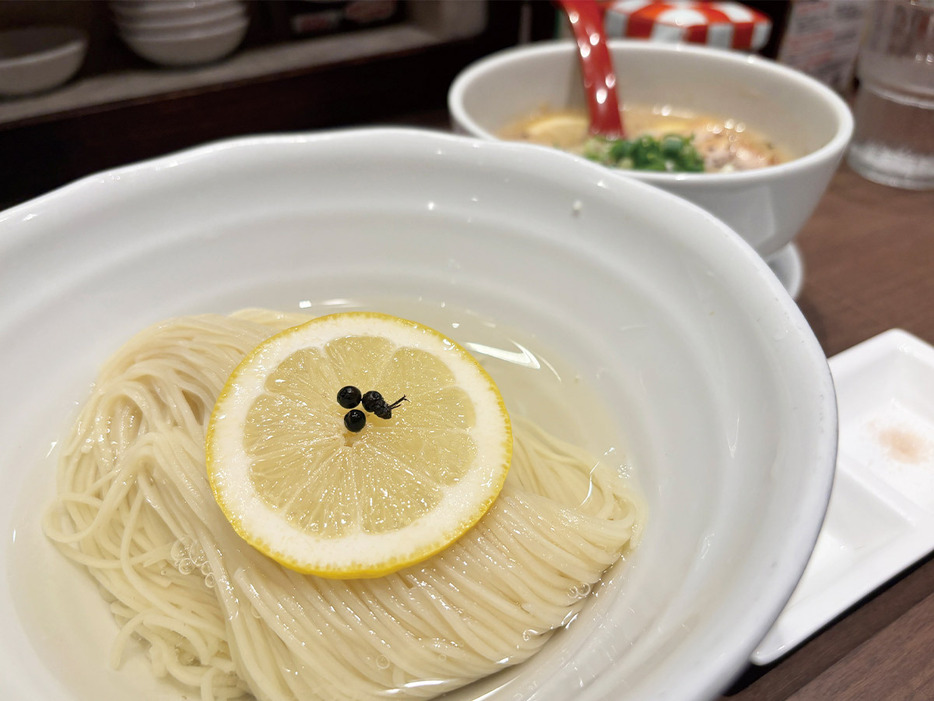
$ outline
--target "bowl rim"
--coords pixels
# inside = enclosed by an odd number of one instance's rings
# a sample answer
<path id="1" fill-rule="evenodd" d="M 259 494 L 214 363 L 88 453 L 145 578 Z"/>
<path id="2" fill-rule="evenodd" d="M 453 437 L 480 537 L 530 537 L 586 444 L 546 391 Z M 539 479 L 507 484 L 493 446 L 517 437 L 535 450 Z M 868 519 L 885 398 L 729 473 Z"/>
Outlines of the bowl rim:
<path id="1" fill-rule="evenodd" d="M 120 27 L 120 37 L 127 41 L 140 43 L 161 44 L 167 44 L 215 39 L 245 33 L 249 24 L 249 18 L 245 16 L 239 16 L 226 19 L 218 25 L 210 27 L 167 27 L 158 29 L 140 28 L 128 28 Z"/>
<path id="2" fill-rule="evenodd" d="M 198 12 L 228 5 L 242 6 L 241 0 L 178 0 L 172 3 L 162 3 L 149 0 L 110 0 L 111 9 L 136 16 L 151 18 L 189 12 Z"/>
<path id="3" fill-rule="evenodd" d="M 43 63 L 76 53 L 80 53 L 86 50 L 88 38 L 84 31 L 76 27 L 68 25 L 34 25 L 23 27 L 13 28 L 0 32 L 0 37 L 5 36 L 44 35 L 55 39 L 54 45 L 41 50 L 0 59 L 0 70 Z"/>
<path id="4" fill-rule="evenodd" d="M 729 183 L 743 182 L 754 183 L 806 170 L 817 164 L 835 159 L 844 151 L 852 136 L 854 125 L 852 113 L 844 100 L 828 86 L 802 72 L 754 54 L 748 54 L 733 50 L 683 43 L 669 43 L 627 39 L 611 39 L 607 42 L 611 52 L 616 49 L 648 54 L 678 54 L 690 59 L 713 59 L 739 65 L 744 64 L 766 72 L 804 88 L 831 109 L 837 120 L 836 129 L 831 139 L 817 149 L 787 162 L 762 168 L 724 173 L 663 173 L 626 169 L 625 174 L 650 183 L 670 183 L 675 181 L 682 185 Z M 542 55 L 571 54 L 576 50 L 572 39 L 554 39 L 517 47 L 511 47 L 485 57 L 468 66 L 458 74 L 449 89 L 447 103 L 449 111 L 456 124 L 462 125 L 472 135 L 489 140 L 502 140 L 494 134 L 480 126 L 463 105 L 465 93 L 478 78 L 503 66 Z"/>
<path id="5" fill-rule="evenodd" d="M 214 24 L 221 24 L 236 17 L 246 17 L 246 11 L 242 6 L 230 4 L 211 9 L 210 13 L 200 14 L 182 14 L 171 18 L 127 17 L 114 10 L 114 23 L 121 30 L 156 31 L 171 30 L 184 30 L 190 28 L 208 27 Z"/>
<path id="6" fill-rule="evenodd" d="M 372 144 L 403 158 L 445 153 L 506 167 L 518 168 L 523 177 L 531 177 L 545 167 L 563 166 L 562 170 L 585 176 L 602 190 L 617 191 L 636 190 L 656 198 L 662 197 L 705 218 L 722 235 L 711 237 L 716 248 L 730 247 L 751 267 L 748 276 L 757 275 L 775 300 L 773 309 L 801 323 L 808 355 L 815 359 L 824 355 L 804 316 L 755 250 L 734 231 L 691 202 L 634 179 L 605 178 L 605 167 L 556 150 L 517 142 L 495 141 L 412 128 L 388 127 L 369 127 L 328 130 L 319 132 L 248 136 L 221 140 L 89 175 L 0 213 L 0 230 L 7 221 L 29 220 L 44 210 L 66 207 L 113 187 L 119 200 L 144 180 L 168 177 L 166 171 L 180 167 L 203 171 L 210 165 L 276 148 L 290 150 L 316 144 L 323 149 L 339 149 L 346 143 Z M 749 611 L 736 631 L 733 646 L 710 658 L 704 672 L 669 681 L 674 698 L 704 699 L 723 690 L 741 670 L 794 591 L 816 541 L 830 495 L 836 451 L 836 409 L 831 374 L 825 359 L 822 364 L 814 362 L 811 375 L 819 384 L 814 393 L 820 395 L 820 406 L 815 405 L 828 435 L 816 447 L 811 465 L 810 487 L 797 503 L 806 506 L 796 523 L 796 537 L 785 540 L 782 551 L 795 565 L 776 570 L 758 594 L 769 594 L 754 611 Z M 592 680 L 584 690 L 588 699 L 609 697 L 620 690 L 620 678 L 605 674 Z M 0 238 L 0 247 L 21 245 L 30 234 L 21 227 Z"/>

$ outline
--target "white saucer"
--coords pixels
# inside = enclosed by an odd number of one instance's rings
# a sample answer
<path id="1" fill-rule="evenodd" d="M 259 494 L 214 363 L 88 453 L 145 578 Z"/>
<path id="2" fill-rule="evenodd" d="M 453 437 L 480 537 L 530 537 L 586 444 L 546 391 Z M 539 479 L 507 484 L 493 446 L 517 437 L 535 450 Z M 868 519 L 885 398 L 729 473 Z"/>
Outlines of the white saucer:
<path id="1" fill-rule="evenodd" d="M 835 478 L 827 513 L 810 561 L 790 601 L 750 659 L 761 666 L 782 657 L 857 602 L 934 549 L 934 347 L 904 331 L 893 328 L 831 358 L 829 362 L 836 388 L 839 410 L 839 446 Z"/>
<path id="2" fill-rule="evenodd" d="M 768 258 L 766 262 L 782 283 L 792 298 L 797 298 L 803 285 L 804 274 L 802 258 L 798 249 L 794 243 L 790 243 Z"/>

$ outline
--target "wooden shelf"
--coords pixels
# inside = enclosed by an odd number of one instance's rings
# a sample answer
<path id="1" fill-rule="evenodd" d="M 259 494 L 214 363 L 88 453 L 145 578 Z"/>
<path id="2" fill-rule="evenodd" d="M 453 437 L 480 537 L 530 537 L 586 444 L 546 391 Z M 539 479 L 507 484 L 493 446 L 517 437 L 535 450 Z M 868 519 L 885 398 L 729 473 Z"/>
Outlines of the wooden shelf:
<path id="1" fill-rule="evenodd" d="M 449 39 L 437 35 L 414 24 L 408 23 L 354 33 L 293 41 L 244 50 L 219 63 L 190 69 L 162 69 L 155 67 L 130 68 L 85 78 L 47 94 L 0 103 L 0 126 L 20 126 L 95 107 L 111 107 L 126 102 L 187 92 L 219 89 L 247 82 L 272 78 L 285 74 L 311 71 L 350 61 L 364 61 L 402 52 L 424 50 L 447 43 Z"/>
<path id="2" fill-rule="evenodd" d="M 138 65 L 87 77 L 50 94 L 0 104 L 0 209 L 31 198 L 93 172 L 149 158 L 205 142 L 246 134 L 294 131 L 397 121 L 400 115 L 443 110 L 449 85 L 461 68 L 483 56 L 516 43 L 532 10 L 551 12 L 549 2 L 484 1 L 485 23 L 466 37 L 464 22 L 413 21 L 345 34 L 246 48 L 222 63 L 189 70 L 161 70 Z M 463 0 L 447 9 L 458 13 Z"/>

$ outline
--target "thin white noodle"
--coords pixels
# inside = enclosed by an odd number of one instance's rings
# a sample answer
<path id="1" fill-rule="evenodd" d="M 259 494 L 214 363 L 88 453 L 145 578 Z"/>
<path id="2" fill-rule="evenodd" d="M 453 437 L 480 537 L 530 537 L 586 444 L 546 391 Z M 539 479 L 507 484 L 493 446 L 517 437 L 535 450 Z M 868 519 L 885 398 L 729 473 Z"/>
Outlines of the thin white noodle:
<path id="1" fill-rule="evenodd" d="M 42 519 L 45 532 L 65 555 L 85 567 L 98 584 L 120 626 L 110 660 L 115 667 L 142 642 L 155 676 L 169 676 L 197 691 L 203 701 L 250 696 L 267 700 L 314 699 L 429 698 L 528 658 L 580 610 L 590 589 L 635 541 L 643 520 L 640 504 L 618 476 L 579 449 L 561 442 L 527 421 L 514 417 L 514 462 L 502 494 L 481 522 L 451 547 L 422 564 L 377 579 L 336 581 L 298 574 L 264 557 L 238 538 L 218 508 L 205 478 L 203 444 L 209 413 L 226 378 L 245 354 L 270 334 L 307 319 L 300 315 L 249 309 L 227 316 L 186 317 L 161 323 L 135 336 L 106 364 L 61 453 L 57 499 Z"/>

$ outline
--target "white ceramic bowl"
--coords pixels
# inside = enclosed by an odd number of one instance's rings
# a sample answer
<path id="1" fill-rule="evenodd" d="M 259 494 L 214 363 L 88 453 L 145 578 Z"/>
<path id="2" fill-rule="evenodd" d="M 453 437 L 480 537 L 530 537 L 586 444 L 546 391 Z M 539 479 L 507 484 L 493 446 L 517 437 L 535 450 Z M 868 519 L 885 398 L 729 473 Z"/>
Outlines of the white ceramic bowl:
<path id="1" fill-rule="evenodd" d="M 660 104 L 737 119 L 801 156 L 789 162 L 760 170 L 719 174 L 679 174 L 615 171 L 662 188 L 697 203 L 737 230 L 762 256 L 769 256 L 790 243 L 813 212 L 836 168 L 852 135 L 853 123 L 849 108 L 832 90 L 800 72 L 748 54 L 684 44 L 665 44 L 642 41 L 610 40 L 621 99 L 636 104 Z M 455 128 L 472 135 L 492 140 L 504 126 L 542 109 L 586 108 L 575 45 L 569 41 L 554 41 L 506 50 L 481 60 L 462 71 L 449 90 L 448 104 Z"/>
<path id="2" fill-rule="evenodd" d="M 54 466 L 46 454 L 86 395 L 100 363 L 138 329 L 169 316 L 259 306 L 315 312 L 361 306 L 423 320 L 470 344 L 456 324 L 473 314 L 492 321 L 532 348 L 545 349 L 568 370 L 557 397 L 543 403 L 522 398 L 555 376 L 547 366 L 525 363 L 521 382 L 500 384 L 511 412 L 522 412 L 592 449 L 597 424 L 608 421 L 621 438 L 613 462 L 631 471 L 649 503 L 644 539 L 630 559 L 615 566 L 577 619 L 527 662 L 450 696 L 455 699 L 627 699 L 711 699 L 741 669 L 788 599 L 810 555 L 829 496 L 837 445 L 834 392 L 824 355 L 800 312 L 761 258 L 727 227 L 695 206 L 635 180 L 608 176 L 604 168 L 553 150 L 410 130 L 377 129 L 227 141 L 94 176 L 0 214 L 0 387 L 0 512 L 7 537 L 2 542 L 6 576 L 0 580 L 0 670 L 5 700 L 179 698 L 132 661 L 120 672 L 105 671 L 115 627 L 95 587 L 59 555 L 39 533 L 39 513 L 52 494 Z M 486 367 L 498 378 L 507 354 L 481 350 Z"/>
<path id="3" fill-rule="evenodd" d="M 157 64 L 168 66 L 188 66 L 206 63 L 220 59 L 232 53 L 242 42 L 247 30 L 249 22 L 248 17 L 229 19 L 219 25 L 209 28 L 164 29 L 148 31 L 121 31 L 120 35 L 124 42 L 138 55 Z"/>
<path id="4" fill-rule="evenodd" d="M 226 24 L 233 20 L 241 19 L 246 17 L 246 12 L 243 6 L 231 3 L 214 8 L 209 12 L 202 12 L 172 15 L 166 18 L 156 15 L 151 18 L 147 16 L 143 18 L 125 18 L 115 11 L 114 20 L 116 25 L 121 32 L 134 32 L 143 34 L 148 33 L 210 30 Z"/>
<path id="5" fill-rule="evenodd" d="M 0 32 L 0 95 L 17 96 L 40 92 L 57 87 L 73 77 L 83 63 L 87 47 L 87 35 L 77 28 L 62 26 L 38 26 L 8 30 Z"/>

